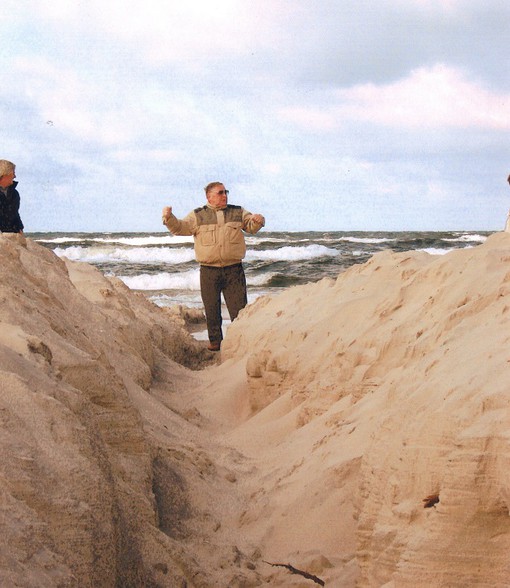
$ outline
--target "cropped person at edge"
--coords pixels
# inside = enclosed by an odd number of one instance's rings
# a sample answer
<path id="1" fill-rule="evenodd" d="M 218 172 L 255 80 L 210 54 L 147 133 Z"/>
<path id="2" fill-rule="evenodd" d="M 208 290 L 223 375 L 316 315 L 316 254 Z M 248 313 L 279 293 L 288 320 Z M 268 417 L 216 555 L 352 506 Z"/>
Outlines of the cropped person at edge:
<path id="1" fill-rule="evenodd" d="M 194 210 L 181 220 L 175 217 L 170 206 L 164 207 L 162 213 L 163 223 L 173 235 L 194 236 L 194 246 L 196 259 L 200 266 L 200 281 L 201 295 L 205 311 L 209 341 L 208 350 L 219 351 L 223 337 L 221 309 L 221 295 L 222 293 L 232 322 L 247 303 L 247 292 L 245 275 L 241 260 L 245 257 L 246 247 L 243 231 L 252 234 L 257 233 L 265 224 L 265 218 L 259 214 L 252 214 L 240 206 L 227 204 L 229 192 L 221 182 L 211 182 L 204 188 L 207 200 L 207 204 Z"/>
<path id="2" fill-rule="evenodd" d="M 0 160 L 0 232 L 11 233 L 22 233 L 24 227 L 19 214 L 20 200 L 20 196 L 16 188 L 17 182 L 14 181 L 15 176 L 15 166 L 12 162 L 5 160 Z"/>
<path id="3" fill-rule="evenodd" d="M 510 232 L 510 210 L 509 210 L 506 221 L 505 226 L 505 232 Z M 510 185 L 510 174 L 507 179 L 507 181 Z"/>

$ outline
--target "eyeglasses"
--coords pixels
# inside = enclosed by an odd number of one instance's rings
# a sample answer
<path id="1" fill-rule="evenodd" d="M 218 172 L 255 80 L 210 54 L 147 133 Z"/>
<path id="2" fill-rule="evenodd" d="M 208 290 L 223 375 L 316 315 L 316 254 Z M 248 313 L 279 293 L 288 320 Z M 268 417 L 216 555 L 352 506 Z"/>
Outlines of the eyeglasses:
<path id="1" fill-rule="evenodd" d="M 229 194 L 229 190 L 225 190 L 227 189 L 223 190 L 219 190 L 217 193 L 218 195 L 222 195 L 223 194 L 227 195 Z"/>

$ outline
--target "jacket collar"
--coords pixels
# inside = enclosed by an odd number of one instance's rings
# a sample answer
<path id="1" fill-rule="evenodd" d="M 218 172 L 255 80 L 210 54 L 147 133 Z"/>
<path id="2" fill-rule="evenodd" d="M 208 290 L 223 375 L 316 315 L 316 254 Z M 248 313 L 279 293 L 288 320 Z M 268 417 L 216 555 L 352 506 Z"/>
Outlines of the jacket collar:
<path id="1" fill-rule="evenodd" d="M 12 184 L 4 189 L 5 188 L 0 188 L 0 192 L 4 194 L 8 194 L 11 190 L 15 189 L 18 183 L 19 182 L 13 182 Z"/>
<path id="2" fill-rule="evenodd" d="M 213 206 L 209 203 L 207 203 L 206 206 L 211 209 L 215 211 L 224 210 L 228 207 L 228 203 L 227 205 L 223 207 L 219 207 Z"/>

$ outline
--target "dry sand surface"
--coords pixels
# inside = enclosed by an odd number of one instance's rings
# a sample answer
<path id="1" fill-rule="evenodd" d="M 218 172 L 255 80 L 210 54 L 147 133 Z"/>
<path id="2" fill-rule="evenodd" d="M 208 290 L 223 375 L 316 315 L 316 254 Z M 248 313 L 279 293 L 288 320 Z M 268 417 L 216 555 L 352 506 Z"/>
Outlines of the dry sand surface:
<path id="1" fill-rule="evenodd" d="M 292 288 L 273 298 L 262 298 L 246 308 L 230 327 L 220 354 L 211 354 L 189 334 L 182 313 L 156 307 L 116 279 L 107 278 L 88 264 L 66 261 L 21 235 L 0 235 L 0 493 L 0 587 L 163 588 L 287 586 L 292 587 L 510 587 L 510 233 L 496 233 L 481 246 L 455 251 L 440 257 L 417 252 L 396 254 L 385 251 L 334 279 Z"/>

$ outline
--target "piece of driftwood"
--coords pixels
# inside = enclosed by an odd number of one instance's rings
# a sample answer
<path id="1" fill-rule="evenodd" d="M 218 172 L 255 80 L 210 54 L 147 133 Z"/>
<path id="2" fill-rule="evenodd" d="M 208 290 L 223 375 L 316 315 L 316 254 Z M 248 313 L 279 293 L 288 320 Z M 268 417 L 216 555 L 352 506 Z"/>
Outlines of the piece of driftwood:
<path id="1" fill-rule="evenodd" d="M 264 563 L 265 563 L 274 567 L 282 567 L 287 569 L 293 574 L 300 575 L 305 578 L 313 581 L 317 584 L 321 586 L 325 586 L 325 582 L 321 579 L 316 576 L 304 571 L 300 570 L 289 564 L 276 563 L 268 562 L 263 559 Z"/>
<path id="2" fill-rule="evenodd" d="M 434 494 L 427 497 L 422 501 L 424 504 L 424 508 L 430 508 L 436 504 L 440 501 L 439 496 L 438 494 Z"/>

